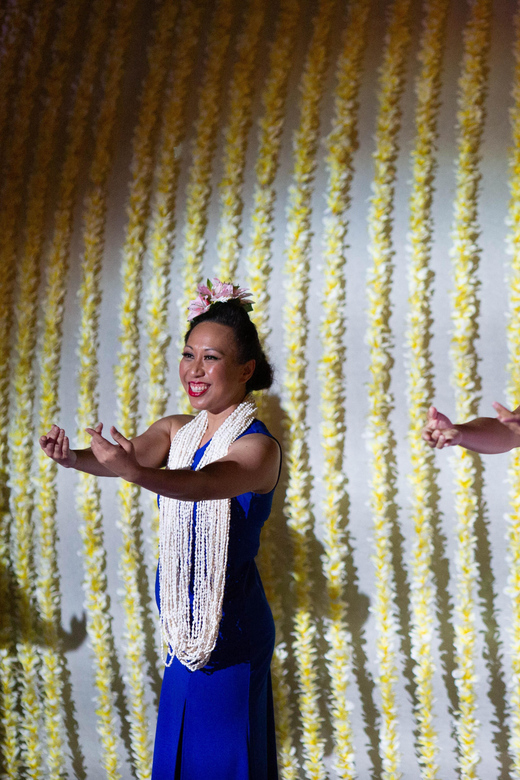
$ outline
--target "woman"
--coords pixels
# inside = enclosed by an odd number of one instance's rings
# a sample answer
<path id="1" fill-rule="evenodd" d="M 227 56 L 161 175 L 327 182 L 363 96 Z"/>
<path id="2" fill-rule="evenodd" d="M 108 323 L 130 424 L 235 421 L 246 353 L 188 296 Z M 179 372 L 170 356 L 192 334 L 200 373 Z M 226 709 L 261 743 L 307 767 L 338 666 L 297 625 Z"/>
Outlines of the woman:
<path id="1" fill-rule="evenodd" d="M 433 406 L 429 408 L 427 421 L 422 433 L 422 438 L 433 448 L 441 449 L 450 446 L 459 445 L 467 449 L 484 454 L 494 454 L 508 451 L 520 445 L 520 406 L 512 412 L 497 402 L 492 405 L 497 413 L 497 418 L 485 417 L 477 418 L 461 424 L 455 424 L 445 415 L 441 413 Z"/>
<path id="2" fill-rule="evenodd" d="M 181 382 L 198 416 L 172 415 L 155 422 L 146 432 L 130 441 L 112 427 L 113 444 L 102 436 L 102 425 L 87 429 L 92 438 L 90 449 L 72 451 L 64 431 L 56 426 L 39 440 L 43 451 L 61 465 L 101 476 L 118 476 L 160 495 L 160 548 L 156 587 L 163 637 L 168 648 L 158 716 L 152 775 L 153 780 L 273 780 L 278 778 L 270 674 L 269 670 L 274 644 L 274 624 L 254 561 L 262 525 L 269 515 L 274 490 L 279 477 L 281 457 L 279 444 L 254 416 L 255 407 L 248 393 L 271 386 L 272 372 L 259 343 L 257 332 L 247 313 L 251 306 L 246 291 L 215 281 L 199 288 L 199 296 L 190 306 L 191 320 L 179 369 Z"/>

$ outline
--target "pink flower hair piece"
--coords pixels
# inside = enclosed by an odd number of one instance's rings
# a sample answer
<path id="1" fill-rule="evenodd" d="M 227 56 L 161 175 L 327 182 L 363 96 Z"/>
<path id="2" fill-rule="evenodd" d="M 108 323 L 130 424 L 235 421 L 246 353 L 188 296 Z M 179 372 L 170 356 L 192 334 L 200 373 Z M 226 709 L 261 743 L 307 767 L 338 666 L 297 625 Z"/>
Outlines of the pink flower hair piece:
<path id="1" fill-rule="evenodd" d="M 208 279 L 206 285 L 200 283 L 197 288 L 198 296 L 188 305 L 188 320 L 191 320 L 200 315 L 208 311 L 212 304 L 218 302 L 224 302 L 234 299 L 239 301 L 246 311 L 251 311 L 253 302 L 251 299 L 251 292 L 245 288 L 241 288 L 230 283 L 221 282 L 217 277 L 210 280 Z"/>

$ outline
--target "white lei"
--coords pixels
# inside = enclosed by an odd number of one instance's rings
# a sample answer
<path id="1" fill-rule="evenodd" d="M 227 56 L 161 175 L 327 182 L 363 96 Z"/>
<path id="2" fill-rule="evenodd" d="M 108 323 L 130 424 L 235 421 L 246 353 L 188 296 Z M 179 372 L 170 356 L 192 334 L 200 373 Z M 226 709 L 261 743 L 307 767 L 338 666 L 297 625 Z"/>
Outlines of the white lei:
<path id="1" fill-rule="evenodd" d="M 208 500 L 197 502 L 196 534 L 193 533 L 194 502 L 160 497 L 159 570 L 160 618 L 162 635 L 171 655 L 169 662 L 163 658 L 166 665 L 170 665 L 175 655 L 192 672 L 205 666 L 216 644 L 222 612 L 228 549 L 231 499 Z M 200 469 L 226 455 L 232 442 L 249 427 L 255 416 L 256 406 L 249 395 L 226 419 L 211 439 L 196 469 Z M 167 469 L 184 469 L 190 467 L 208 424 L 206 411 L 202 411 L 191 421 L 180 429 L 171 442 Z M 190 605 L 190 581 L 193 581 L 193 603 Z"/>

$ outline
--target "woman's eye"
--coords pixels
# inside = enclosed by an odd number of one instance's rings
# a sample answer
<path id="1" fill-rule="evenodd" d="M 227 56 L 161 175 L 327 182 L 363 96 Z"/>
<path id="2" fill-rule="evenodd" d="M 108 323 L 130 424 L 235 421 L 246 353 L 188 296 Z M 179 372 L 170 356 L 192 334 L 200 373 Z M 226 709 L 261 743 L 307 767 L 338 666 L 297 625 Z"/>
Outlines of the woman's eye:
<path id="1" fill-rule="evenodd" d="M 182 353 L 182 357 L 185 358 L 191 358 L 193 357 L 192 353 L 186 352 L 186 351 Z"/>
<path id="2" fill-rule="evenodd" d="M 217 360 L 218 358 L 216 356 L 210 355 L 206 355 L 205 358 L 205 360 Z"/>

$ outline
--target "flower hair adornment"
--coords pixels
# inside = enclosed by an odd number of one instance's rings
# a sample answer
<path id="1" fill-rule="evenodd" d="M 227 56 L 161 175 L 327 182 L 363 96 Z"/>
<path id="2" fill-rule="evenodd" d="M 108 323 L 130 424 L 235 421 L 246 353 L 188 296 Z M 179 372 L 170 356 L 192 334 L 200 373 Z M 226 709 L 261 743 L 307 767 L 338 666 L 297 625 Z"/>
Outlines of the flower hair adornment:
<path id="1" fill-rule="evenodd" d="M 225 302 L 231 300 L 237 300 L 247 313 L 252 310 L 252 306 L 254 302 L 250 300 L 251 292 L 245 288 L 241 288 L 230 283 L 221 282 L 217 277 L 211 280 L 207 280 L 206 284 L 199 284 L 197 288 L 198 296 L 188 304 L 188 320 L 191 320 L 200 315 L 208 311 L 211 305 L 217 302 Z"/>

